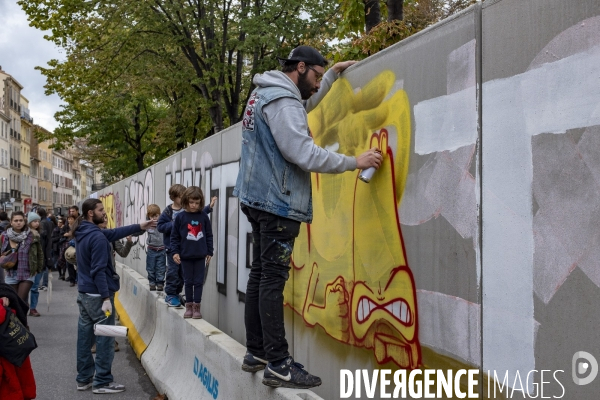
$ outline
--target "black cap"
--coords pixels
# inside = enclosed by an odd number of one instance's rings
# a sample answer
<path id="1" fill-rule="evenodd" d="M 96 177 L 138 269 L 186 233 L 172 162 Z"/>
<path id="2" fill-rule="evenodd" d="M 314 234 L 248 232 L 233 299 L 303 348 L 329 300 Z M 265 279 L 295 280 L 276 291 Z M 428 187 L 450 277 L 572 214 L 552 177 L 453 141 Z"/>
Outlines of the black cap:
<path id="1" fill-rule="evenodd" d="M 277 57 L 280 62 L 282 66 L 286 64 L 292 63 L 303 62 L 310 65 L 318 65 L 324 68 L 329 62 L 314 48 L 309 46 L 299 46 L 291 51 L 287 59 L 285 58 Z"/>

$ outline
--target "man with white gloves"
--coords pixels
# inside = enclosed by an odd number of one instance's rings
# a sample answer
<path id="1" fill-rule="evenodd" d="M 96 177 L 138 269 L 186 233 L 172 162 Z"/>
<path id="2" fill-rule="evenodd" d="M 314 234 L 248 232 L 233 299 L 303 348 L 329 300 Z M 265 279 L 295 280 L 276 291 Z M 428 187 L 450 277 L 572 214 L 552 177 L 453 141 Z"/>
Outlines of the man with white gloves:
<path id="1" fill-rule="evenodd" d="M 114 382 L 111 370 L 114 353 L 114 337 L 98 336 L 96 340 L 96 357 L 95 362 L 91 350 L 94 340 L 93 324 L 100 323 L 114 326 L 114 293 L 120 289 L 119 279 L 112 262 L 112 249 L 110 243 L 140 231 L 156 227 L 157 220 L 151 220 L 121 228 L 100 230 L 99 225 L 104 222 L 106 215 L 102 202 L 97 199 L 86 199 L 82 206 L 82 214 L 77 220 L 71 230 L 76 240 L 76 255 L 78 271 L 78 289 L 79 293 L 77 301 L 80 313 L 78 325 L 77 354 L 77 390 L 86 390 L 93 386 L 93 393 L 117 393 L 125 390 L 125 386 Z"/>

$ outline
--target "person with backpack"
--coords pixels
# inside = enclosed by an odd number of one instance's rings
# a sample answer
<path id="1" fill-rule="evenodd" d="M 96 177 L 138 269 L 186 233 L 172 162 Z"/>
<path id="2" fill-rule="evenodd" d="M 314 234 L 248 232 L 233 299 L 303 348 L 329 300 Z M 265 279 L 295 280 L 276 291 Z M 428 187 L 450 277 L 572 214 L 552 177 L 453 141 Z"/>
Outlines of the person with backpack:
<path id="1" fill-rule="evenodd" d="M 27 223 L 40 218 L 34 213 L 30 213 L 31 221 L 26 220 L 24 213 L 20 211 L 11 213 L 11 226 L 0 235 L 0 251 L 2 254 L 17 253 L 17 264 L 12 268 L 6 270 L 5 282 L 13 287 L 21 299 L 28 304 L 30 290 L 33 285 L 35 275 L 42 271 L 44 259 L 40 236 L 35 230 L 30 229 Z"/>

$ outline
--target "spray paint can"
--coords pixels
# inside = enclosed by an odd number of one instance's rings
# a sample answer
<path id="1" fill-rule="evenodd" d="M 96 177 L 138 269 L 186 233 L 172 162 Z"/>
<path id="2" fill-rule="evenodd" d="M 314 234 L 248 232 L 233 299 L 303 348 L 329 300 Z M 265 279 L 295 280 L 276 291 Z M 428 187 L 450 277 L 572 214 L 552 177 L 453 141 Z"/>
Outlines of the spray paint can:
<path id="1" fill-rule="evenodd" d="M 360 180 L 366 183 L 369 183 L 373 176 L 377 168 L 373 167 L 369 167 L 369 168 L 361 170 L 361 171 L 358 177 Z M 375 149 L 376 152 L 381 154 L 381 150 L 377 149 Z"/>

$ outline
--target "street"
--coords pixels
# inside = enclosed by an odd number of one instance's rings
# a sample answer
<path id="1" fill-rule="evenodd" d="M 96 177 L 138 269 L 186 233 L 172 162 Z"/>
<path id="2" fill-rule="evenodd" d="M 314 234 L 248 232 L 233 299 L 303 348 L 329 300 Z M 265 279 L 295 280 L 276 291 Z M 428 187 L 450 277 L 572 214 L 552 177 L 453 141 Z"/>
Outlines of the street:
<path id="1" fill-rule="evenodd" d="M 42 317 L 27 317 L 31 332 L 35 335 L 39 347 L 31 353 L 31 361 L 37 385 L 37 399 L 44 400 L 62 400 L 91 398 L 95 396 L 91 389 L 84 391 L 76 391 L 76 350 L 78 311 L 76 300 L 78 292 L 76 287 L 69 287 L 69 283 L 58 279 L 58 273 L 54 272 L 53 286 L 49 312 L 47 301 L 48 291 L 40 292 L 39 303 L 37 309 Z M 126 392 L 111 395 L 110 399 L 146 400 L 155 398 L 157 394 L 156 389 L 146 374 L 140 362 L 136 357 L 134 352 L 125 338 L 118 338 L 120 351 L 116 352 L 112 367 L 112 371 L 115 381 L 126 386 Z"/>

